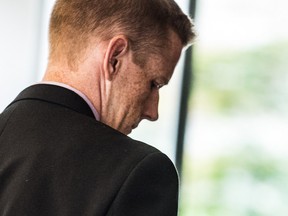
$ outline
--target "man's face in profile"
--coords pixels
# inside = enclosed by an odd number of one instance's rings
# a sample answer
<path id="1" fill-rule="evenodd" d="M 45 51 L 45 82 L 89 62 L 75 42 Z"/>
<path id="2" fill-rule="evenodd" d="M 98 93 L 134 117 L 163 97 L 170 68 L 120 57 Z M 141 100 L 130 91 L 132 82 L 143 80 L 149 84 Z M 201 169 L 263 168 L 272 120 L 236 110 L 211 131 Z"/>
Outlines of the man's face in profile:
<path id="1" fill-rule="evenodd" d="M 166 47 L 160 55 L 149 55 L 145 65 L 143 68 L 137 65 L 133 61 L 133 56 L 131 55 L 128 61 L 126 61 L 122 71 L 120 71 L 116 79 L 113 81 L 112 86 L 113 104 L 109 104 L 113 106 L 114 116 L 116 112 L 116 118 L 110 121 L 105 123 L 125 134 L 129 134 L 135 128 L 136 128 L 142 119 L 146 119 L 152 121 L 158 120 L 158 113 L 159 91 L 160 88 L 168 83 L 173 73 L 175 67 L 179 59 L 183 46 L 178 36 L 173 31 L 170 36 L 170 42 L 167 49 Z"/>

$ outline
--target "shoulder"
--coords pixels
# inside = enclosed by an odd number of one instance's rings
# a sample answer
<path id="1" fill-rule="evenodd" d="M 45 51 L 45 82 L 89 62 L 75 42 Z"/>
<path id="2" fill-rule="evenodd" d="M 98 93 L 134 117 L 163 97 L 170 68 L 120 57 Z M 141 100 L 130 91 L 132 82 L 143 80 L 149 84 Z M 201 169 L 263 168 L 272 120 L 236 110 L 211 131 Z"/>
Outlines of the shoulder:
<path id="1" fill-rule="evenodd" d="M 178 192 L 179 188 L 178 177 L 176 170 L 173 164 L 167 156 L 160 152 L 155 152 L 146 155 L 142 160 L 138 162 L 127 176 L 115 198 L 108 213 L 109 216 L 135 216 L 133 215 L 142 216 L 148 215 L 151 216 L 176 216 L 178 209 Z"/>

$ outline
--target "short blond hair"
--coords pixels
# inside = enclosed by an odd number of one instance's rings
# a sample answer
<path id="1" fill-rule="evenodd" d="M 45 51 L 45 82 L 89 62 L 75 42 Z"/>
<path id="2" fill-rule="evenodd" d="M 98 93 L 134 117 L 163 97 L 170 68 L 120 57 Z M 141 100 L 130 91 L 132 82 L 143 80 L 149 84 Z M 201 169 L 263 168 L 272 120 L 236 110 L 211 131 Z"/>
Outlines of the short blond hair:
<path id="1" fill-rule="evenodd" d="M 87 42 L 92 35 L 103 40 L 107 40 L 120 33 L 125 35 L 128 39 L 132 50 L 138 53 L 135 62 L 140 63 L 144 59 L 140 57 L 149 53 L 154 53 L 166 46 L 168 41 L 169 31 L 171 29 L 178 35 L 184 47 L 194 39 L 195 35 L 193 28 L 193 23 L 189 17 L 185 15 L 176 3 L 172 0 L 57 0 L 51 16 L 49 33 L 50 45 L 50 57 L 59 52 L 65 55 L 68 61 L 75 61 L 81 51 L 87 47 Z"/>

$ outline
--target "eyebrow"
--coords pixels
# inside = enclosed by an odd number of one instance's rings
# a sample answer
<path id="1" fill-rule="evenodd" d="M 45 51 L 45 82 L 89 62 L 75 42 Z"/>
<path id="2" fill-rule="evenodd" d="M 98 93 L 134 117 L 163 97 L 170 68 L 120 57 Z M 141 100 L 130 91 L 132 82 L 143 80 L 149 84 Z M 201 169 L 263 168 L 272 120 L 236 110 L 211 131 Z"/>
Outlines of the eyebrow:
<path id="1" fill-rule="evenodd" d="M 160 77 L 159 77 L 155 79 L 161 86 L 162 87 L 168 85 L 169 81 L 166 77 L 162 76 Z"/>

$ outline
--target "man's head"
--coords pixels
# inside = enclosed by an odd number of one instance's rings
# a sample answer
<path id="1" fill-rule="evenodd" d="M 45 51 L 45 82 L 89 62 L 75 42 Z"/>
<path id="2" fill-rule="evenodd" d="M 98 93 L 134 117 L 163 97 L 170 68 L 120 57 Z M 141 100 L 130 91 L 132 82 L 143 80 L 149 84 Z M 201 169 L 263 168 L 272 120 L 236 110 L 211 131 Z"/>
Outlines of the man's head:
<path id="1" fill-rule="evenodd" d="M 63 82 L 72 86 L 83 92 L 92 102 L 100 114 L 100 121 L 126 134 L 130 133 L 132 129 L 136 127 L 142 119 L 157 120 L 158 114 L 159 88 L 169 82 L 180 56 L 182 48 L 194 39 L 193 25 L 188 17 L 184 14 L 173 0 L 57 0 L 51 17 L 50 28 L 50 54 L 48 68 L 44 79 Z"/>
<path id="2" fill-rule="evenodd" d="M 147 53 L 159 53 L 162 48 L 167 46 L 169 31 L 171 29 L 178 35 L 185 47 L 194 37 L 191 21 L 187 17 L 173 0 L 68 0 L 57 0 L 52 13 L 50 24 L 50 58 L 56 58 L 63 57 L 68 59 L 72 66 L 76 64 L 82 52 L 88 45 L 91 40 L 108 40 L 117 35 L 121 34 L 126 36 L 133 51 L 138 52 L 134 59 L 135 63 L 140 64 L 144 64 Z"/>

